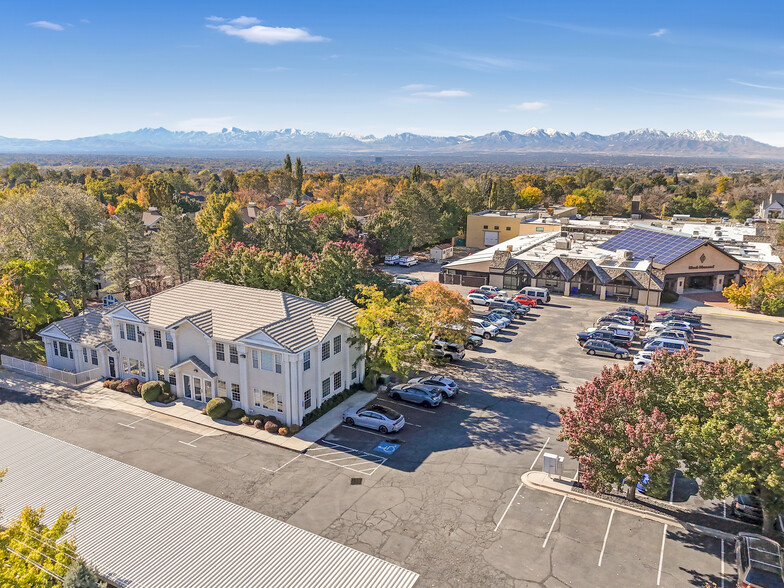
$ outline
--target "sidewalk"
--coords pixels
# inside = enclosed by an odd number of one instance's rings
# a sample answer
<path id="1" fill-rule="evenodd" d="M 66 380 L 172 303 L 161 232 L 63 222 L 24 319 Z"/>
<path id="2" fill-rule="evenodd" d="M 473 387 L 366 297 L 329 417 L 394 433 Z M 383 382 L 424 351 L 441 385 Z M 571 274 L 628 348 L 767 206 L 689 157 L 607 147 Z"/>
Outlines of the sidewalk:
<path id="1" fill-rule="evenodd" d="M 336 427 L 342 423 L 342 414 L 346 409 L 358 406 L 363 406 L 375 398 L 377 393 L 358 391 L 318 419 L 293 436 L 305 442 L 312 443 L 317 441 L 323 437 Z"/>

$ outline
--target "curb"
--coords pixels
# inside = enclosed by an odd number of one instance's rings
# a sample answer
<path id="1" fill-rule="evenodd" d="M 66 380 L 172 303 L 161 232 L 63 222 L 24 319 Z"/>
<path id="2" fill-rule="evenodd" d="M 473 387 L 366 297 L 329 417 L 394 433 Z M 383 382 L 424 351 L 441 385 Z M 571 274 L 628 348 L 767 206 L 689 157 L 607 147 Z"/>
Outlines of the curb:
<path id="1" fill-rule="evenodd" d="M 598 506 L 623 512 L 630 515 L 672 526 L 679 527 L 687 531 L 698 533 L 722 540 L 734 543 L 736 537 L 734 534 L 696 524 L 681 521 L 671 516 L 653 514 L 628 506 L 623 505 L 607 500 L 574 492 L 570 489 L 561 489 L 557 487 L 539 483 L 531 479 L 531 474 L 537 474 L 541 472 L 528 471 L 521 475 L 521 482 L 530 488 L 564 496 L 579 501 Z"/>

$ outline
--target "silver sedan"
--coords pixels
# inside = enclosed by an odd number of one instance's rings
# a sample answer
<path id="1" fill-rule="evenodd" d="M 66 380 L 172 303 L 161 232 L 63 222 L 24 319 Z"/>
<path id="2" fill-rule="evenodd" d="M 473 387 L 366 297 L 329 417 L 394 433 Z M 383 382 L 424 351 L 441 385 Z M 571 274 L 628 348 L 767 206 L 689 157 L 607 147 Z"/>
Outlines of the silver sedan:
<path id="1" fill-rule="evenodd" d="M 392 409 L 382 405 L 371 405 L 366 407 L 360 407 L 350 408 L 344 411 L 343 416 L 343 422 L 348 425 L 355 425 L 376 430 L 383 434 L 393 431 L 399 431 L 405 424 L 405 419 L 403 415 Z"/>

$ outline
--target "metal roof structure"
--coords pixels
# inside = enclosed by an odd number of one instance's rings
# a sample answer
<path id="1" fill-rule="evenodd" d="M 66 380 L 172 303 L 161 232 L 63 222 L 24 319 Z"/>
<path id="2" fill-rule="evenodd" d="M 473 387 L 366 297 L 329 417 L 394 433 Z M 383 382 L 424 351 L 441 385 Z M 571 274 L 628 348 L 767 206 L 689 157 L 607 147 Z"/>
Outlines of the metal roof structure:
<path id="1" fill-rule="evenodd" d="M 9 470 L 0 485 L 0 506 L 4 523 L 16 518 L 25 506 L 47 506 L 44 524 L 50 524 L 60 512 L 77 506 L 77 521 L 68 532 L 75 539 L 79 555 L 98 568 L 101 574 L 119 586 L 130 588 L 246 588 L 253 585 L 268 588 L 362 588 L 373 586 L 408 588 L 415 584 L 419 574 L 227 501 L 4 420 L 0 418 L 0 464 Z"/>
<path id="2" fill-rule="evenodd" d="M 632 227 L 612 237 L 597 247 L 610 251 L 616 251 L 620 249 L 624 249 L 632 251 L 635 259 L 647 259 L 655 254 L 655 264 L 666 265 L 703 244 L 702 240 L 667 231 L 652 229 L 645 229 Z"/>

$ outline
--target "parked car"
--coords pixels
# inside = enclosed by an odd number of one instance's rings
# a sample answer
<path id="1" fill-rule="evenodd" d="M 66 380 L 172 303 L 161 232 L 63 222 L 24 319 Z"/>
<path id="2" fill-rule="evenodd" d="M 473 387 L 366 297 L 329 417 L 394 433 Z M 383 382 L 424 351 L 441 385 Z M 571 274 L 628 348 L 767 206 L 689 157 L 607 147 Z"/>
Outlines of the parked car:
<path id="1" fill-rule="evenodd" d="M 423 280 L 413 276 L 407 275 L 406 274 L 405 279 L 411 282 L 415 285 L 419 285 L 423 283 Z"/>
<path id="2" fill-rule="evenodd" d="M 467 338 L 465 343 L 463 344 L 466 349 L 472 350 L 482 346 L 485 340 L 480 336 L 471 334 Z"/>
<path id="3" fill-rule="evenodd" d="M 419 384 L 400 384 L 392 388 L 389 393 L 390 398 L 397 400 L 403 400 L 414 403 L 434 407 L 439 406 L 443 398 L 441 392 L 431 387 Z"/>
<path id="4" fill-rule="evenodd" d="M 655 352 L 640 350 L 633 358 L 633 365 L 635 370 L 641 370 L 645 367 L 653 362 L 653 353 Z"/>
<path id="5" fill-rule="evenodd" d="M 657 338 L 643 346 L 644 351 L 652 351 L 663 350 L 669 353 L 674 353 L 682 351 L 687 351 L 689 347 L 687 343 L 679 339 Z"/>
<path id="6" fill-rule="evenodd" d="M 656 322 L 673 322 L 675 321 L 684 323 L 690 326 L 692 330 L 698 329 L 702 327 L 702 321 L 688 315 L 680 314 L 668 314 L 660 317 L 656 317 Z"/>
<path id="7" fill-rule="evenodd" d="M 526 315 L 530 310 L 530 306 L 522 304 L 514 300 L 506 301 L 499 301 L 497 298 L 492 300 L 489 306 L 490 309 L 502 309 L 510 311 L 517 315 Z"/>
<path id="8" fill-rule="evenodd" d="M 577 342 L 583 347 L 587 341 L 606 341 L 620 347 L 622 346 L 627 348 L 631 346 L 631 340 L 626 338 L 617 336 L 613 331 L 607 330 L 600 330 L 598 329 L 591 332 L 578 332 L 576 335 Z"/>
<path id="9" fill-rule="evenodd" d="M 585 330 L 589 333 L 596 331 L 609 331 L 615 334 L 619 338 L 628 343 L 628 347 L 634 342 L 635 336 L 635 332 L 633 329 L 612 323 L 610 324 L 606 324 L 599 327 L 590 327 Z"/>
<path id="10" fill-rule="evenodd" d="M 620 325 L 627 328 L 632 329 L 636 328 L 634 322 L 629 319 L 625 317 L 621 317 L 612 315 L 606 315 L 601 317 L 596 321 L 595 326 L 599 327 L 603 325 Z"/>
<path id="11" fill-rule="evenodd" d="M 607 315 L 626 318 L 632 321 L 635 325 L 643 320 L 643 316 L 635 311 L 623 310 L 618 310 L 606 313 Z"/>
<path id="12" fill-rule="evenodd" d="M 384 260 L 384 264 L 387 265 L 397 265 L 400 256 L 398 255 L 387 255 Z"/>
<path id="13" fill-rule="evenodd" d="M 494 313 L 489 313 L 481 317 L 495 325 L 500 329 L 502 329 L 509 325 L 511 322 L 508 318 L 498 315 Z"/>
<path id="14" fill-rule="evenodd" d="M 417 265 L 418 261 L 416 257 L 412 256 L 400 256 L 397 262 L 398 265 L 408 267 L 415 265 Z"/>
<path id="15" fill-rule="evenodd" d="M 468 321 L 474 335 L 478 335 L 486 339 L 496 336 L 499 332 L 498 327 L 485 320 L 478 318 L 469 318 Z"/>
<path id="16" fill-rule="evenodd" d="M 491 313 L 506 319 L 508 319 L 509 323 L 513 322 L 516 317 L 515 312 L 504 308 L 493 308 L 493 305 L 491 303 L 490 307 Z"/>
<path id="17" fill-rule="evenodd" d="M 746 519 L 756 523 L 761 523 L 763 518 L 763 510 L 758 498 L 747 495 L 739 495 L 734 498 L 731 506 L 732 510 L 732 514 L 738 518 Z"/>
<path id="18" fill-rule="evenodd" d="M 488 296 L 492 297 L 499 296 L 507 296 L 506 292 L 500 288 L 496 286 L 486 285 L 482 285 L 484 286 L 480 286 L 479 290 L 484 293 Z"/>
<path id="19" fill-rule="evenodd" d="M 775 541 L 761 535 L 744 532 L 740 532 L 735 541 L 735 557 L 738 570 L 738 587 L 753 588 L 784 588 L 784 561 L 780 545 Z"/>
<path id="20" fill-rule="evenodd" d="M 393 281 L 393 283 L 410 287 L 412 287 L 415 285 L 414 282 L 409 279 L 405 277 L 395 277 Z"/>
<path id="21" fill-rule="evenodd" d="M 671 315 L 680 317 L 684 317 L 688 316 L 701 322 L 702 320 L 702 315 L 687 310 L 685 309 L 675 308 L 670 310 L 661 311 L 656 314 L 656 317 Z"/>
<path id="22" fill-rule="evenodd" d="M 664 326 L 654 329 L 650 329 L 645 333 L 644 337 L 662 336 L 662 333 L 666 332 L 670 332 L 679 333 L 689 343 L 693 342 L 694 338 L 694 333 L 691 331 Z"/>
<path id="23" fill-rule="evenodd" d="M 461 361 L 465 356 L 463 345 L 460 344 L 435 340 L 431 347 L 431 354 L 436 357 L 443 358 L 449 361 Z"/>
<path id="24" fill-rule="evenodd" d="M 582 346 L 588 355 L 603 355 L 615 357 L 617 359 L 627 359 L 629 356 L 629 351 L 626 349 L 612 344 L 606 341 L 596 340 L 589 340 Z"/>
<path id="25" fill-rule="evenodd" d="M 354 425 L 376 430 L 384 434 L 402 429 L 405 424 L 405 420 L 402 414 L 386 406 L 377 404 L 364 407 L 356 407 L 347 409 L 343 413 L 343 422 L 349 425 Z"/>
<path id="26" fill-rule="evenodd" d="M 459 391 L 459 389 L 455 381 L 440 375 L 423 375 L 410 379 L 408 384 L 422 384 L 432 387 L 441 391 L 442 395 L 452 399 Z"/>
<path id="27" fill-rule="evenodd" d="M 773 342 L 780 345 L 784 345 L 784 333 L 780 333 L 782 334 L 777 334 L 773 336 Z"/>
<path id="28" fill-rule="evenodd" d="M 488 306 L 491 299 L 485 295 L 481 293 L 476 292 L 472 292 L 467 295 L 467 299 L 469 303 L 482 306 Z"/>
<path id="29" fill-rule="evenodd" d="M 689 331 L 693 331 L 693 328 L 691 324 L 685 321 L 678 320 L 672 319 L 665 319 L 664 321 L 658 320 L 650 324 L 650 329 L 667 328 L 673 329 L 672 328 Z"/>
<path id="30" fill-rule="evenodd" d="M 645 335 L 642 340 L 643 347 L 644 346 L 658 338 L 677 339 L 681 340 L 688 344 L 689 340 L 685 331 L 677 330 L 669 330 L 665 329 L 665 330 L 650 332 Z"/>
<path id="31" fill-rule="evenodd" d="M 525 294 L 517 294 L 513 299 L 513 301 L 519 304 L 524 305 L 530 307 L 537 307 L 537 302 L 536 298 L 534 298 Z"/>
<path id="32" fill-rule="evenodd" d="M 531 297 L 536 299 L 538 303 L 544 304 L 550 302 L 551 298 L 548 288 L 536 287 L 525 287 L 520 290 L 517 294 L 523 294 Z"/>

